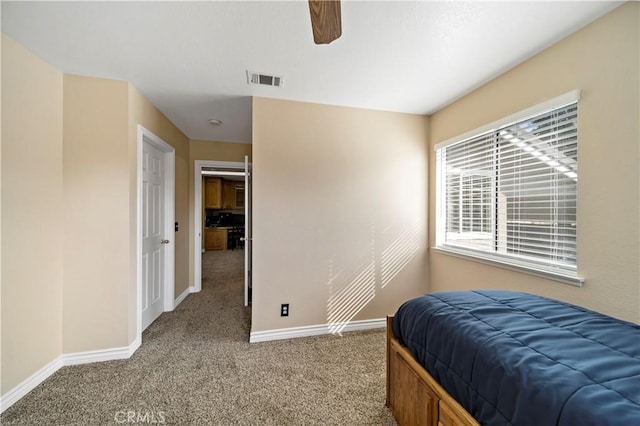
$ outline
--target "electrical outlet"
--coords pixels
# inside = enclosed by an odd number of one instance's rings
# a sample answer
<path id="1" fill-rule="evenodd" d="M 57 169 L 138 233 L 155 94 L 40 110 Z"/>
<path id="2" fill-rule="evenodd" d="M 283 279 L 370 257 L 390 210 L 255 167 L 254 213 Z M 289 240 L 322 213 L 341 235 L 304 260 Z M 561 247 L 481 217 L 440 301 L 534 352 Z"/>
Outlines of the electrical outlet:
<path id="1" fill-rule="evenodd" d="M 285 317 L 289 315 L 289 304 L 282 304 L 281 307 L 281 316 Z"/>

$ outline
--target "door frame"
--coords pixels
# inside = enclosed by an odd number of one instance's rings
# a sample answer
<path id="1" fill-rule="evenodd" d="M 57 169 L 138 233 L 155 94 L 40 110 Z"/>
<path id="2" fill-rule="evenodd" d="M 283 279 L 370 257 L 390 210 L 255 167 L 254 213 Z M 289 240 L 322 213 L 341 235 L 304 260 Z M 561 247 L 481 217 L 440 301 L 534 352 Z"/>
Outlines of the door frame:
<path id="1" fill-rule="evenodd" d="M 138 123 L 137 128 L 137 205 L 136 268 L 137 292 L 136 315 L 137 319 L 136 324 L 137 335 L 141 342 L 142 334 L 142 225 L 143 220 L 142 211 L 143 157 L 143 146 L 146 141 L 164 153 L 164 231 L 165 239 L 169 239 L 171 243 L 164 245 L 164 259 L 163 312 L 172 311 L 174 307 L 175 279 L 175 231 L 174 227 L 175 219 L 175 149 L 170 145 Z"/>
<path id="2" fill-rule="evenodd" d="M 213 167 L 223 169 L 235 169 L 244 171 L 245 167 L 245 162 L 235 162 L 208 160 L 195 160 L 194 165 L 194 201 L 193 205 L 194 209 L 194 243 L 193 247 L 194 251 L 194 258 L 192 263 L 194 282 L 190 289 L 191 293 L 200 292 L 202 288 L 202 258 L 201 254 L 202 248 L 202 177 L 201 172 L 204 167 Z M 247 207 L 245 204 L 245 215 Z"/>

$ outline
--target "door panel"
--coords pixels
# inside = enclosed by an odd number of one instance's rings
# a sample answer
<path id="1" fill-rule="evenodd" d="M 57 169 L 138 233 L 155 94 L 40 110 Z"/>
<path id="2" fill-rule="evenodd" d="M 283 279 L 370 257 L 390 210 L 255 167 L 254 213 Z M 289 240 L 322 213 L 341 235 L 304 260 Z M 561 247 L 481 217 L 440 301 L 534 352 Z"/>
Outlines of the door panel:
<path id="1" fill-rule="evenodd" d="M 149 143 L 145 141 L 143 145 L 143 172 L 142 241 L 142 330 L 146 329 L 163 311 L 164 277 L 164 248 L 163 242 L 164 206 L 164 156 L 162 152 Z"/>

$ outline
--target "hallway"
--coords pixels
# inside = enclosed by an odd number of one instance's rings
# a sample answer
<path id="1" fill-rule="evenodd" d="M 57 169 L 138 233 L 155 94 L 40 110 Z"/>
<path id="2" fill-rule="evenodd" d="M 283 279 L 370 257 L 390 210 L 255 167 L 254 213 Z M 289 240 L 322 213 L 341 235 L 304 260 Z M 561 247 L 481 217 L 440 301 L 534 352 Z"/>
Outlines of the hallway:
<path id="1" fill-rule="evenodd" d="M 189 296 L 181 306 L 188 302 L 187 306 L 189 311 L 208 314 L 203 318 L 193 318 L 193 321 L 199 323 L 195 329 L 205 328 L 200 332 L 205 332 L 207 336 L 216 340 L 225 339 L 237 341 L 248 342 L 250 329 L 251 307 L 243 307 L 244 293 L 244 250 L 218 250 L 205 252 L 202 257 L 202 292 Z"/>

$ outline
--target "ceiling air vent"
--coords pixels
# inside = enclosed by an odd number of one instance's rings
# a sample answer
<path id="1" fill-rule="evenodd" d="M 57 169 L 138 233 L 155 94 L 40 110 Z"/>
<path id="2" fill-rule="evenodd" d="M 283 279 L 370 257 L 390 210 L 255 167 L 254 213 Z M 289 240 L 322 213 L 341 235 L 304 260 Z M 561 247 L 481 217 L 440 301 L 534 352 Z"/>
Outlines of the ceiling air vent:
<path id="1" fill-rule="evenodd" d="M 263 85 L 267 86 L 282 87 L 283 83 L 283 76 L 274 76 L 266 74 L 248 71 L 247 72 L 247 80 L 248 84 Z"/>

